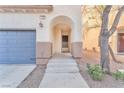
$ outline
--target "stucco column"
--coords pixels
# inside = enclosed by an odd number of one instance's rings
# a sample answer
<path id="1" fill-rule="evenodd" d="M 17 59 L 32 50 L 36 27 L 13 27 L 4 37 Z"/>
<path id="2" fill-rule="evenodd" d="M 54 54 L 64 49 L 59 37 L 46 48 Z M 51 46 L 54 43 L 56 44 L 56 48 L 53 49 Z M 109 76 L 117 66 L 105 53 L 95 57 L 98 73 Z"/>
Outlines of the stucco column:
<path id="1" fill-rule="evenodd" d="M 82 56 L 82 42 L 72 42 L 71 45 L 71 53 L 74 58 L 81 58 Z"/>
<path id="2" fill-rule="evenodd" d="M 82 32 L 82 26 L 81 19 L 81 15 L 79 11 L 79 14 L 75 16 L 75 19 L 73 19 L 72 34 L 71 39 L 72 37 L 71 50 L 72 56 L 75 58 L 81 58 L 82 56 L 82 50 L 83 52 L 82 48 L 83 50 L 82 45 L 82 39 L 83 41 L 82 36 L 83 36 L 81 30 Z"/>
<path id="3" fill-rule="evenodd" d="M 43 16 L 38 16 L 39 18 L 37 22 L 36 37 L 37 42 L 36 43 L 36 64 L 47 64 L 52 55 L 52 44 L 49 40 L 49 31 L 46 30 L 46 28 L 47 24 L 46 26 L 47 19 L 46 21 L 46 16 L 42 15 Z"/>

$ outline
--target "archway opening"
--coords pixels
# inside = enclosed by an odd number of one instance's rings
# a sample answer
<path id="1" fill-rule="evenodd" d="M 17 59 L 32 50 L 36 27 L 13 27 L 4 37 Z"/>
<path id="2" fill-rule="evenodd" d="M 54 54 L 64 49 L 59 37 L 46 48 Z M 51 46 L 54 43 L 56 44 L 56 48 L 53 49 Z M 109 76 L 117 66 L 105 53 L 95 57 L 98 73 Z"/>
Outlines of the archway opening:
<path id="1" fill-rule="evenodd" d="M 65 16 L 59 16 L 55 18 L 54 18 L 51 25 L 52 29 L 51 27 L 52 31 L 51 32 L 52 41 L 51 39 L 52 43 L 52 52 L 53 54 L 60 53 L 67 53 L 71 52 L 71 45 L 72 31 L 72 21 L 70 20 L 71 19 Z"/>

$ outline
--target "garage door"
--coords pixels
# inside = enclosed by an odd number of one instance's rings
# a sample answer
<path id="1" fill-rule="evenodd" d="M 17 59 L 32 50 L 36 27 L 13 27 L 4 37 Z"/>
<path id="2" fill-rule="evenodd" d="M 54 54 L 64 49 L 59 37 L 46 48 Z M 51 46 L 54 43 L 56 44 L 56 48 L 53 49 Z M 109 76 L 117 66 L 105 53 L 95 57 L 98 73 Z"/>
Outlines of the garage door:
<path id="1" fill-rule="evenodd" d="M 20 30 L 18 31 L 14 30 L 16 31 L 10 30 L 12 31 L 0 31 L 0 64 L 34 64 L 35 62 L 35 47 L 36 45 L 35 46 L 36 38 L 36 32 L 32 30 L 20 31 Z"/>

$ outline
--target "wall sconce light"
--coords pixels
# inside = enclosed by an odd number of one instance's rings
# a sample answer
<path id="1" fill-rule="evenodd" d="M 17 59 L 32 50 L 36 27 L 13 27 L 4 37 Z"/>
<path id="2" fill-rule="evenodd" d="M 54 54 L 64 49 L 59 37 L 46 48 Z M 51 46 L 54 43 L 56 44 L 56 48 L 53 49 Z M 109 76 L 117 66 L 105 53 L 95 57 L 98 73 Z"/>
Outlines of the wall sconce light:
<path id="1" fill-rule="evenodd" d="M 43 24 L 40 20 L 39 26 L 42 28 L 43 28 Z"/>

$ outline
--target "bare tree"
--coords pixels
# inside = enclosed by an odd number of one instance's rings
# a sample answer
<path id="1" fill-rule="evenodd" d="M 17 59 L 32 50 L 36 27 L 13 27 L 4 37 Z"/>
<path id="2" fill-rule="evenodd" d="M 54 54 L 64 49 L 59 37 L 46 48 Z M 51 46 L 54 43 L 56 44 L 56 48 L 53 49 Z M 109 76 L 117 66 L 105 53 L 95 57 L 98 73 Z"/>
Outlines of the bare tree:
<path id="1" fill-rule="evenodd" d="M 97 6 L 97 5 L 91 8 L 93 9 L 95 9 L 98 14 L 97 17 L 92 15 L 92 19 L 90 16 L 90 19 L 87 19 L 86 23 L 87 25 L 87 22 L 90 20 L 94 20 L 95 18 L 95 24 L 92 25 L 95 27 L 100 27 L 101 29 L 99 36 L 98 43 L 100 47 L 101 55 L 100 53 L 101 57 L 100 63 L 102 68 L 108 72 L 110 72 L 109 63 L 110 62 L 109 55 L 109 53 L 114 61 L 115 62 L 119 63 L 120 61 L 117 60 L 110 45 L 109 44 L 109 39 L 111 36 L 116 30 L 116 28 L 118 24 L 119 20 L 124 9 L 123 8 L 124 6 L 116 6 L 112 7 L 111 5 L 104 6 L 106 5 L 101 5 Z M 117 11 L 118 11 L 116 15 L 115 16 L 114 22 L 113 23 L 110 29 L 108 29 L 108 26 L 110 26 L 109 21 L 108 23 L 110 11 L 114 12 Z M 91 13 L 91 10 L 90 8 L 88 12 L 88 6 L 86 6 L 82 9 L 84 9 L 83 12 L 84 15 L 87 15 L 87 13 Z M 88 29 L 90 29 L 89 26 Z M 88 26 L 84 26 L 86 27 Z"/>
<path id="2" fill-rule="evenodd" d="M 121 7 L 118 11 L 116 15 L 113 23 L 110 29 L 108 29 L 109 14 L 111 10 L 112 6 L 113 5 L 107 5 L 104 10 L 102 16 L 102 22 L 100 36 L 99 40 L 100 50 L 100 55 L 101 59 L 100 57 L 100 63 L 103 70 L 108 72 L 109 74 L 110 70 L 109 63 L 110 63 L 109 54 L 109 50 L 110 48 L 109 43 L 109 39 L 112 34 L 116 31 L 117 26 L 119 22 L 120 16 L 121 18 L 122 13 L 124 10 L 124 6 Z"/>
<path id="3" fill-rule="evenodd" d="M 104 8 L 105 10 L 105 5 L 98 5 L 100 6 L 96 5 L 95 8 L 100 15 L 101 17 L 101 22 L 102 20 L 102 16 Z M 121 61 L 117 60 L 110 45 L 109 46 L 109 51 L 112 58 L 114 62 L 119 63 L 121 63 Z M 115 12 L 113 11 L 117 11 L 120 6 L 117 6 L 112 9 L 111 10 L 111 11 Z M 98 38 L 99 45 L 100 47 L 100 40 L 101 32 L 100 30 L 99 40 Z M 100 23 L 100 25 L 101 25 L 101 24 Z"/>

